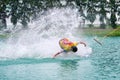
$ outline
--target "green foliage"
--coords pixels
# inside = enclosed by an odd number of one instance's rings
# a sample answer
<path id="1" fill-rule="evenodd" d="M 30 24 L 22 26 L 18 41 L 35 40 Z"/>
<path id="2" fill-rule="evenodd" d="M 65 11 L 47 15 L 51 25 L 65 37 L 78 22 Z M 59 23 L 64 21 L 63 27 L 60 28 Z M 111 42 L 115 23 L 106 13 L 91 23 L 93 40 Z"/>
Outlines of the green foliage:
<path id="1" fill-rule="evenodd" d="M 104 0 L 0 0 L 0 18 L 4 24 L 4 25 L 8 24 L 6 22 L 6 18 L 11 18 L 11 23 L 12 21 L 13 25 L 15 25 L 19 22 L 25 27 L 23 28 L 27 27 L 28 22 L 30 22 L 30 20 L 38 18 L 37 17 L 37 16 L 41 11 L 46 10 L 50 8 L 57 7 L 63 7 L 70 6 L 75 7 L 79 9 L 80 15 L 92 23 L 90 24 L 92 25 L 96 19 L 96 15 L 99 15 L 100 17 L 99 19 L 101 24 L 100 28 L 105 29 L 105 20 L 107 20 L 107 22 L 111 24 L 112 28 L 117 28 L 117 26 L 116 22 L 120 17 L 117 19 L 116 17 L 117 15 L 120 16 L 120 11 L 119 7 L 120 5 L 120 1 L 114 0 L 108 0 L 110 1 Z M 105 14 L 109 13 L 111 15 L 110 18 Z M 65 2 L 65 4 L 62 3 Z"/>

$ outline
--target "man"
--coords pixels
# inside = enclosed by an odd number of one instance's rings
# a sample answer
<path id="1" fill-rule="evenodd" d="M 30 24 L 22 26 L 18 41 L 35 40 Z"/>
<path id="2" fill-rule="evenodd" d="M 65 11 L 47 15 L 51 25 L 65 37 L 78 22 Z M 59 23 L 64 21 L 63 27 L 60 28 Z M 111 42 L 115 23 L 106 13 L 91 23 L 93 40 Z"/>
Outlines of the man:
<path id="1" fill-rule="evenodd" d="M 83 44 L 85 46 L 87 45 L 83 42 L 73 42 L 66 38 L 64 38 L 60 40 L 59 43 L 60 47 L 64 50 L 62 50 L 54 55 L 53 58 L 54 58 L 58 55 L 63 52 L 67 52 L 66 53 L 71 51 L 76 52 L 77 52 L 78 48 L 77 47 L 78 44 Z"/>

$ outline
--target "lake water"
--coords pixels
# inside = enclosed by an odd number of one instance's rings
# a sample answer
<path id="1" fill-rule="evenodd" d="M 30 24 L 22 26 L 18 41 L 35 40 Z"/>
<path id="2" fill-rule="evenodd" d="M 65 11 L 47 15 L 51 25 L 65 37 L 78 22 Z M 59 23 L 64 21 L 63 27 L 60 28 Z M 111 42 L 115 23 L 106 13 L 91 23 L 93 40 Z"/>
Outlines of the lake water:
<path id="1" fill-rule="evenodd" d="M 57 8 L 49 9 L 45 12 L 41 12 L 37 20 L 32 22 L 29 26 L 28 24 L 29 29 L 22 30 L 20 29 L 19 31 L 19 26 L 16 26 L 16 29 L 12 31 L 12 34 L 6 39 L 0 39 L 0 80 L 120 80 L 120 37 L 108 37 L 106 38 L 102 41 L 103 45 L 101 46 L 93 40 L 95 36 L 91 37 L 83 36 L 82 33 L 83 33 L 81 28 L 80 23 L 82 19 L 77 9 L 69 7 L 65 7 L 67 8 Z M 87 47 L 82 46 L 84 45 L 79 45 L 78 48 L 79 48 L 77 52 L 74 57 L 70 55 L 71 56 L 64 55 L 60 57 L 60 56 L 54 59 L 52 58 L 55 53 L 60 50 L 59 44 L 58 43 L 60 39 L 65 37 L 70 38 L 70 40 L 75 41 L 84 41 L 87 45 Z M 101 39 L 100 37 L 97 39 Z"/>
<path id="2" fill-rule="evenodd" d="M 91 55 L 88 57 L 82 57 L 71 59 L 57 58 L 53 59 L 48 57 L 49 58 L 33 58 L 35 57 L 27 58 L 23 57 L 14 59 L 7 58 L 5 59 L 1 57 L 0 60 L 0 80 L 120 80 L 120 37 L 108 37 L 104 39 L 103 44 L 102 46 L 101 46 L 94 41 L 93 38 L 94 37 L 87 37 L 86 40 L 88 41 L 89 45 L 92 49 L 93 50 Z M 1 44 L 2 44 L 3 41 L 0 41 Z M 1 48 L 1 45 L 0 46 Z M 3 53 L 4 55 L 4 52 Z"/>

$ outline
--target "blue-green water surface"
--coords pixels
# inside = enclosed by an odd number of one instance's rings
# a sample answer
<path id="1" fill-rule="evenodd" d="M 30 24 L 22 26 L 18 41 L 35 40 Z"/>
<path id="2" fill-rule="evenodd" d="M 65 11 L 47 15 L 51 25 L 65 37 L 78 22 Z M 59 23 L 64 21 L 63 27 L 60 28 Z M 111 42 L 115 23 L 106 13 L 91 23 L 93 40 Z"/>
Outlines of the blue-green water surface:
<path id="1" fill-rule="evenodd" d="M 1 59 L 0 62 L 0 80 L 120 80 L 120 37 L 108 37 L 103 41 L 103 45 L 101 46 L 95 42 L 94 42 L 92 38 L 88 38 L 89 43 L 91 43 L 90 46 L 92 47 L 93 51 L 90 57 L 77 59 L 64 59 L 40 58 L 28 58 L 10 59 Z"/>

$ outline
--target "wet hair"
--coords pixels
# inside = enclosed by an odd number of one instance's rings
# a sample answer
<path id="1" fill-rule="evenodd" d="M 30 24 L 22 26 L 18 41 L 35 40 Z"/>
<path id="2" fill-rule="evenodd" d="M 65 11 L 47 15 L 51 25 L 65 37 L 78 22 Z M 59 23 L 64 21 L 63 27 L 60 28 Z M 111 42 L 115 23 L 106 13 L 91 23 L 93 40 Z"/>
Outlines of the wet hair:
<path id="1" fill-rule="evenodd" d="M 71 48 L 73 52 L 77 52 L 78 48 L 75 46 L 74 46 Z"/>

